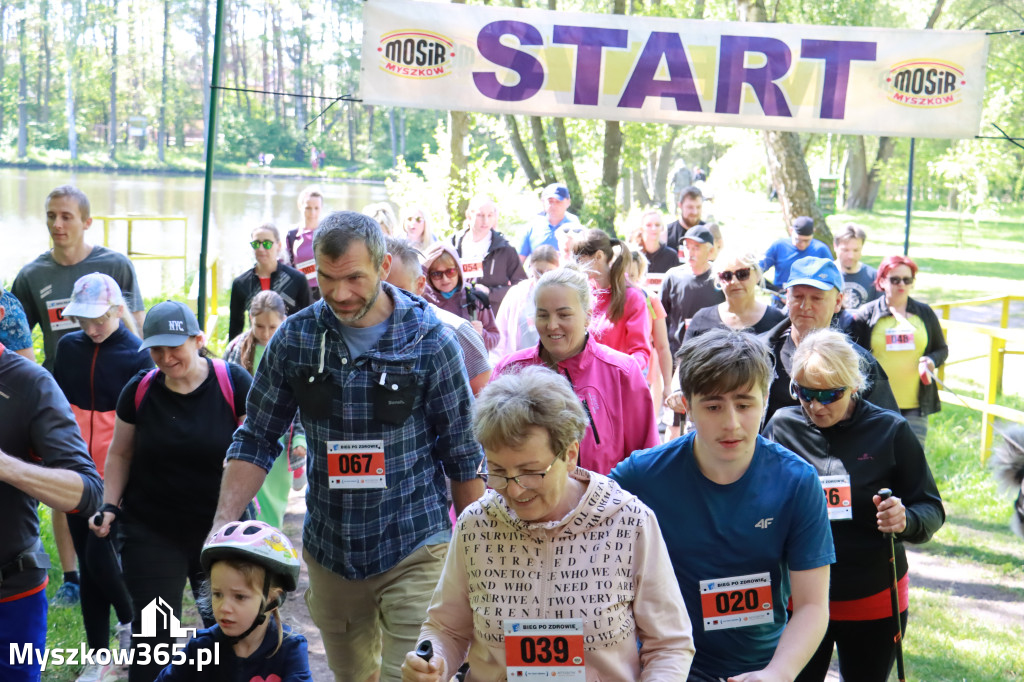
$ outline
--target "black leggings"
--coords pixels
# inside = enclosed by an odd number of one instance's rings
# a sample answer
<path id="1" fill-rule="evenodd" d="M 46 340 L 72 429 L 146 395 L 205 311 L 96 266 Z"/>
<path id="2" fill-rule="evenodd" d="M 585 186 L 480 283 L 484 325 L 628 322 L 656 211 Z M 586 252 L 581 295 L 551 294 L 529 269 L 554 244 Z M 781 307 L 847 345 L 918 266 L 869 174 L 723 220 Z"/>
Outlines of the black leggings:
<path id="1" fill-rule="evenodd" d="M 110 534 L 103 538 L 98 537 L 88 528 L 88 519 L 78 514 L 68 514 L 68 525 L 76 553 L 79 558 L 81 608 L 88 646 L 94 649 L 109 647 L 110 633 L 109 621 L 111 605 L 115 610 L 119 623 L 130 623 L 134 618 L 133 604 L 123 577 L 118 551 L 119 546 L 118 525 L 116 521 L 111 526 Z"/>
<path id="2" fill-rule="evenodd" d="M 133 622 L 133 634 L 141 634 L 145 620 L 159 621 L 156 635 L 142 640 L 154 647 L 160 644 L 172 645 L 174 640 L 158 618 L 150 617 L 147 605 L 159 598 L 173 611 L 174 617 L 180 621 L 182 612 L 182 596 L 186 580 L 190 583 L 193 595 L 198 598 L 201 586 L 205 579 L 199 560 L 203 538 L 190 542 L 175 541 L 154 531 L 139 522 L 126 517 L 121 523 L 124 542 L 122 553 L 125 577 L 138 617 Z M 165 666 L 154 664 L 144 666 L 136 664 L 130 668 L 129 682 L 152 682 Z M 212 627 L 216 621 L 204 618 L 203 627 Z M 163 611 L 158 601 L 151 609 Z"/>
<path id="3" fill-rule="evenodd" d="M 798 676 L 795 682 L 821 682 L 827 677 L 834 646 L 838 648 L 840 674 L 841 680 L 852 682 L 886 682 L 894 663 L 896 654 L 895 624 L 892 618 L 863 621 L 830 621 L 823 640 L 809 662 Z M 902 632 L 906 633 L 908 610 L 901 612 Z"/>

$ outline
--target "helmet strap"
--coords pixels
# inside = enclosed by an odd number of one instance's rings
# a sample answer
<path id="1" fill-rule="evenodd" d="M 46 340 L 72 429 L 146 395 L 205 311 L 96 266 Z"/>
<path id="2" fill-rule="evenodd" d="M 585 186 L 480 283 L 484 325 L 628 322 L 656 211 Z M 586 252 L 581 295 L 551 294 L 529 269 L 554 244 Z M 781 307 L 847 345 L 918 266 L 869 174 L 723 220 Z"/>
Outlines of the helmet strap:
<path id="1" fill-rule="evenodd" d="M 244 639 L 265 622 L 267 618 L 267 614 L 283 605 L 285 593 L 283 592 L 272 601 L 268 601 L 270 585 L 270 572 L 265 572 L 264 582 L 262 596 L 262 609 L 249 628 L 239 635 L 235 636 L 224 636 L 227 643 L 233 646 Z"/>

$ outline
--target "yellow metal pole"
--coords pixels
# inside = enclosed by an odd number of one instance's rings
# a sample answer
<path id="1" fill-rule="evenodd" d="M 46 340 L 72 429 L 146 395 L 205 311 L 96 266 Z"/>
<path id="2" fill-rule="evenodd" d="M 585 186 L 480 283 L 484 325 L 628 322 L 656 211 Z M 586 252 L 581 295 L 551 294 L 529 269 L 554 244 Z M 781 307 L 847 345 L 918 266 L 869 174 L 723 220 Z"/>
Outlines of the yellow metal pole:
<path id="1" fill-rule="evenodd" d="M 1010 313 L 1010 297 L 1007 296 L 1002 298 L 1002 307 L 1000 327 L 1004 329 L 1008 328 Z"/>
<path id="2" fill-rule="evenodd" d="M 214 259 L 210 267 L 211 290 L 212 289 L 210 300 L 211 310 L 216 314 L 218 310 L 218 259 Z"/>
<path id="3" fill-rule="evenodd" d="M 992 336 L 990 340 L 989 375 L 986 402 L 990 406 L 996 404 L 998 396 L 1001 392 L 1002 374 L 1002 353 L 1005 347 L 1005 340 Z M 993 441 L 994 416 L 987 412 L 983 412 L 982 419 L 981 460 L 985 463 L 990 452 Z"/>

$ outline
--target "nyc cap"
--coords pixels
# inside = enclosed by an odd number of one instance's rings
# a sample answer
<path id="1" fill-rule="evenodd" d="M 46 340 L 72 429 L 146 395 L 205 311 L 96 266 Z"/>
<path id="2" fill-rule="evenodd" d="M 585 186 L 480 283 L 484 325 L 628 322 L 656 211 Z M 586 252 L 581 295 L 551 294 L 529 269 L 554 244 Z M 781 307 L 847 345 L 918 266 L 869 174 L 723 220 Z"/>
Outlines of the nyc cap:
<path id="1" fill-rule="evenodd" d="M 568 200 L 570 197 L 567 186 L 561 183 L 552 183 L 545 187 L 541 195 L 541 199 L 545 200 L 551 197 L 557 198 L 560 200 Z"/>
<path id="2" fill-rule="evenodd" d="M 182 345 L 189 337 L 199 335 L 201 331 L 197 320 L 195 316 L 186 304 L 176 301 L 166 301 L 156 305 L 149 310 L 144 321 L 143 330 L 144 342 L 140 345 L 140 350 L 158 346 L 176 347 Z"/>
<path id="3" fill-rule="evenodd" d="M 65 308 L 63 315 L 69 317 L 73 316 L 89 319 L 99 318 L 114 306 L 124 305 L 123 295 L 117 283 L 110 276 L 100 273 L 91 273 L 80 278 L 75 282 L 70 304 Z"/>
<path id="4" fill-rule="evenodd" d="M 843 278 L 835 262 L 829 259 L 809 256 L 795 261 L 791 267 L 789 280 L 785 283 L 785 289 L 798 285 L 804 285 L 811 286 L 824 291 L 834 288 L 843 291 Z"/>

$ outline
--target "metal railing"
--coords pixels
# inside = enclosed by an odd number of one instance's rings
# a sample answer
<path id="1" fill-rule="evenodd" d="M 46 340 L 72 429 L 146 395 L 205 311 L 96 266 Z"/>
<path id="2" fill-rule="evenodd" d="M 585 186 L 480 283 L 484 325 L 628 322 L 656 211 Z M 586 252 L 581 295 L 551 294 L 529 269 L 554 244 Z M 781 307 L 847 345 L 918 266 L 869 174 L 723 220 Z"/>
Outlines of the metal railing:
<path id="1" fill-rule="evenodd" d="M 945 367 L 956 364 L 981 359 L 988 359 L 988 369 L 985 396 L 982 400 L 961 396 L 945 390 L 939 390 L 939 397 L 943 402 L 951 404 L 962 404 L 982 414 L 982 436 L 980 446 L 981 461 L 986 460 L 991 451 L 994 435 L 994 421 L 996 417 L 1024 424 L 1024 411 L 1018 410 L 997 404 L 997 400 L 1003 393 L 1003 378 L 1006 355 L 1024 355 L 1024 350 L 1012 350 L 1007 348 L 1007 344 L 1013 344 L 1016 348 L 1024 349 L 1024 329 L 1009 329 L 1011 303 L 1024 300 L 1024 296 L 1005 296 L 936 303 L 930 306 L 939 313 L 941 325 L 945 331 L 975 334 L 988 338 L 987 352 L 946 362 L 937 372 L 939 379 L 945 381 Z M 952 308 L 982 306 L 1001 305 L 999 328 L 989 325 L 949 320 Z"/>
<path id="2" fill-rule="evenodd" d="M 136 214 L 93 216 L 93 220 L 103 222 L 103 245 L 110 248 L 110 224 L 114 222 L 125 222 L 127 226 L 127 245 L 125 253 L 133 260 L 181 260 L 185 276 L 187 280 L 187 253 L 188 217 L 181 215 L 158 215 Z M 133 234 L 136 222 L 180 222 L 183 228 L 180 254 L 157 254 L 135 251 L 133 247 Z"/>

